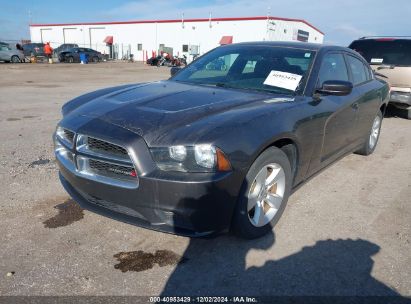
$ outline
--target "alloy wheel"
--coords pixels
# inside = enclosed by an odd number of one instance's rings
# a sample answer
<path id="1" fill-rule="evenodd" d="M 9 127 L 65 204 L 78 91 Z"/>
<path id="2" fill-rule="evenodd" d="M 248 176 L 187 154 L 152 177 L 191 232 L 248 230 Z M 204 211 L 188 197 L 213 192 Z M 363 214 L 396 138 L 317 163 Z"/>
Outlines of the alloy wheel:
<path id="1" fill-rule="evenodd" d="M 379 135 L 380 131 L 381 119 L 379 116 L 376 116 L 373 123 L 370 136 L 369 139 L 369 148 L 372 149 L 374 148 L 377 142 Z"/>
<path id="2" fill-rule="evenodd" d="M 248 202 L 247 207 L 248 217 L 252 225 L 256 227 L 261 227 L 266 225 L 272 221 L 282 204 L 285 190 L 285 173 L 283 168 L 277 163 L 271 163 L 264 166 L 257 174 L 250 188 L 248 195 Z"/>

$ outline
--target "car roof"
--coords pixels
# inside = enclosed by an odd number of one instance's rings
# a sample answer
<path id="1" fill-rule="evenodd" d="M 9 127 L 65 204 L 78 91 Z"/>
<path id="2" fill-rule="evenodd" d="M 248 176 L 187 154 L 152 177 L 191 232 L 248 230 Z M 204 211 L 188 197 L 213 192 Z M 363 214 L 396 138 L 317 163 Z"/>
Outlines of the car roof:
<path id="1" fill-rule="evenodd" d="M 354 41 L 363 40 L 369 40 L 386 41 L 403 40 L 411 40 L 411 36 L 370 36 L 366 37 L 362 37 Z"/>
<path id="2" fill-rule="evenodd" d="M 352 53 L 352 50 L 346 47 L 331 45 L 315 43 L 299 42 L 293 42 L 273 41 L 256 41 L 252 42 L 244 42 L 232 44 L 229 45 L 262 46 L 272 46 L 279 47 L 298 48 L 315 51 L 324 50 L 335 50 L 346 51 Z"/>

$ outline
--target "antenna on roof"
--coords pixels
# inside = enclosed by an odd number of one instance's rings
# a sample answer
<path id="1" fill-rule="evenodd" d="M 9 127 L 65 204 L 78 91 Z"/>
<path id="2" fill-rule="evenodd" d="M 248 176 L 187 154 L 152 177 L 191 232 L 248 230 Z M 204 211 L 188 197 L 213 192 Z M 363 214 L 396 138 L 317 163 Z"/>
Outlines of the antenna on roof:
<path id="1" fill-rule="evenodd" d="M 181 20 L 182 24 L 182 28 L 186 27 L 184 25 L 184 13 L 182 13 L 182 22 Z"/>
<path id="2" fill-rule="evenodd" d="M 271 8 L 269 5 L 267 8 L 267 21 L 271 15 Z"/>
<path id="3" fill-rule="evenodd" d="M 209 28 L 212 28 L 212 22 L 211 24 L 212 18 L 212 12 L 209 12 Z"/>

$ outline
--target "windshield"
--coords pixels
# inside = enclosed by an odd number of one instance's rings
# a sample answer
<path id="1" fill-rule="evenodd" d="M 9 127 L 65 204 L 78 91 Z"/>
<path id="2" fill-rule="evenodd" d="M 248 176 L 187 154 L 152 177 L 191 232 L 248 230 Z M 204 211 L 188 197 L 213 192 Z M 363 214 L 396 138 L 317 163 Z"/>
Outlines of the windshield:
<path id="1" fill-rule="evenodd" d="M 379 40 L 378 39 L 374 40 L 358 40 L 353 42 L 350 46 L 350 48 L 358 52 L 366 59 L 368 63 L 373 64 L 382 64 L 404 66 L 411 66 L 411 40 L 397 39 L 383 39 Z"/>
<path id="2" fill-rule="evenodd" d="M 171 80 L 196 84 L 209 85 L 230 88 L 263 91 L 290 95 L 303 90 L 315 53 L 312 51 L 301 49 L 281 47 L 266 46 L 232 45 L 217 48 L 204 55 L 174 76 Z"/>

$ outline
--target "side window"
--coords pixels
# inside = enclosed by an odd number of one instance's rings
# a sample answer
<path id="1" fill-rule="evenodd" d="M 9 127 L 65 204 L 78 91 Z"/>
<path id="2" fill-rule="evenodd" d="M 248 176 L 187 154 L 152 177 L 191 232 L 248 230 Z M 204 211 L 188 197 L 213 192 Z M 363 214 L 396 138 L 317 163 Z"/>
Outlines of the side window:
<path id="1" fill-rule="evenodd" d="M 360 84 L 369 80 L 368 71 L 366 71 L 365 67 L 361 60 L 358 59 L 352 56 L 347 56 L 347 60 L 351 71 L 353 80 L 353 84 L 356 85 Z"/>
<path id="2" fill-rule="evenodd" d="M 340 53 L 331 53 L 325 55 L 321 64 L 319 73 L 318 86 L 322 86 L 325 81 L 332 80 L 349 81 L 347 69 L 343 55 Z"/>

